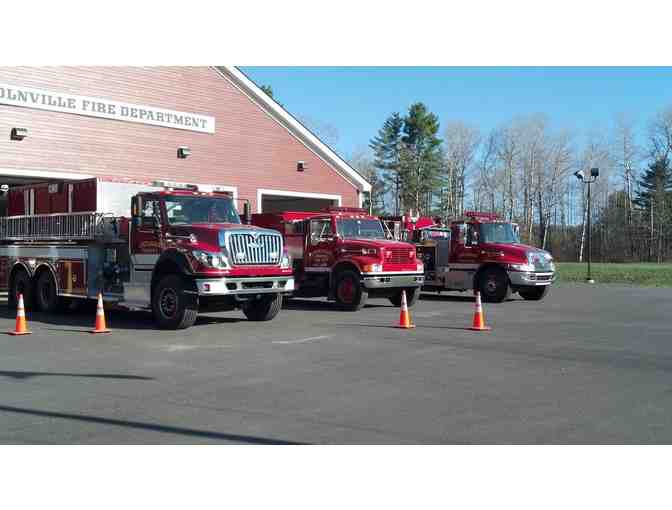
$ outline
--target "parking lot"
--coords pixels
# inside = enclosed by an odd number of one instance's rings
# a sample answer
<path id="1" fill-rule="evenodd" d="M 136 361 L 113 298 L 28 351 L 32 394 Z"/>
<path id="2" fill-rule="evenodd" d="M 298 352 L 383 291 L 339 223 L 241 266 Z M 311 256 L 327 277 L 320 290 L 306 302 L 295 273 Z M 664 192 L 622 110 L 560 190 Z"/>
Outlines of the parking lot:
<path id="1" fill-rule="evenodd" d="M 321 300 L 292 300 L 273 322 L 248 323 L 239 312 L 203 315 L 192 329 L 177 331 L 156 331 L 148 313 L 107 313 L 112 335 L 88 335 L 94 319 L 93 310 L 57 317 L 29 314 L 30 336 L 0 336 L 0 443 L 239 443 L 662 443 L 672 441 L 672 329 L 670 325 L 672 290 L 580 285 L 554 288 L 543 303 L 517 299 L 500 305 L 485 305 L 485 321 L 494 329 L 486 334 L 467 331 L 473 316 L 473 299 L 467 295 L 425 295 L 411 311 L 416 330 L 394 329 L 400 311 L 384 300 L 373 300 L 359 313 L 340 312 Z M 14 316 L 1 302 L 0 330 L 13 330 Z"/>

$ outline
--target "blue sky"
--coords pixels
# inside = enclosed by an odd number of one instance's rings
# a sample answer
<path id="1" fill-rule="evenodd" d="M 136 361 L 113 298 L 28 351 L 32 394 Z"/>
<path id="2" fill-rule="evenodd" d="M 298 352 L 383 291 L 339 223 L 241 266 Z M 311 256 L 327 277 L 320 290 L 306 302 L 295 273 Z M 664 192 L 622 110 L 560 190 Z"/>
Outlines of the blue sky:
<path id="1" fill-rule="evenodd" d="M 572 128 L 580 133 L 611 128 L 615 114 L 626 113 L 635 116 L 642 137 L 647 122 L 656 112 L 672 103 L 672 68 L 513 68 L 365 67 L 240 67 L 258 85 L 267 84 L 273 88 L 275 98 L 294 114 L 308 116 L 320 122 L 334 125 L 338 131 L 337 152 L 346 157 L 358 147 L 365 147 L 391 112 L 399 111 L 402 115 L 413 102 L 422 101 L 438 115 L 443 125 L 447 120 L 458 119 L 478 127 L 485 133 L 518 115 L 545 112 L 554 126 Z"/>

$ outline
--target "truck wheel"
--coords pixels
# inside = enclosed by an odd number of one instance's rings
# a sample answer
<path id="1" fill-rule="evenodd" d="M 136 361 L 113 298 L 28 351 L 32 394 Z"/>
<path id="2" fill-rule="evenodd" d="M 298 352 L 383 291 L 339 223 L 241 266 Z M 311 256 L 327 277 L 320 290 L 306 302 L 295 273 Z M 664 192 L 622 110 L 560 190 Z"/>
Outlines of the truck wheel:
<path id="1" fill-rule="evenodd" d="M 547 294 L 549 290 L 550 286 L 541 286 L 537 287 L 521 287 L 518 291 L 519 295 L 526 300 L 537 301 L 542 300 Z"/>
<path id="2" fill-rule="evenodd" d="M 18 298 L 19 294 L 23 294 L 24 303 L 24 307 L 28 309 L 32 308 L 33 300 L 33 287 L 31 279 L 27 272 L 23 269 L 18 269 L 12 279 L 8 297 L 8 307 L 12 309 L 16 308 L 18 305 Z"/>
<path id="3" fill-rule="evenodd" d="M 478 288 L 480 291 L 483 302 L 499 303 L 509 298 L 511 294 L 511 290 L 508 277 L 505 272 L 501 269 L 493 267 L 489 267 L 484 270 L 479 277 L 478 282 Z"/>
<path id="4" fill-rule="evenodd" d="M 413 307 L 419 298 L 420 292 L 420 288 L 409 288 L 405 289 L 406 293 L 407 307 Z M 401 307 L 401 291 L 399 293 L 393 296 L 389 297 L 390 302 L 397 307 Z"/>
<path id="5" fill-rule="evenodd" d="M 35 304 L 37 309 L 44 312 L 55 312 L 60 308 L 62 304 L 57 293 L 56 283 L 51 273 L 47 270 L 43 270 L 37 279 L 35 297 Z"/>
<path id="6" fill-rule="evenodd" d="M 152 310 L 156 322 L 161 329 L 185 329 L 193 325 L 196 320 L 198 313 L 198 307 L 188 302 L 185 296 L 186 287 L 184 277 L 174 274 L 170 274 L 162 277 L 154 289 L 152 297 Z"/>
<path id="7" fill-rule="evenodd" d="M 337 274 L 335 285 L 335 296 L 338 306 L 342 309 L 348 311 L 357 311 L 364 307 L 369 294 L 362 284 L 359 274 L 351 270 L 345 270 Z"/>
<path id="8" fill-rule="evenodd" d="M 282 306 L 283 298 L 284 297 L 280 294 L 269 296 L 265 296 L 259 299 L 252 300 L 244 305 L 242 309 L 248 320 L 253 321 L 268 321 L 273 319 L 279 312 Z"/>

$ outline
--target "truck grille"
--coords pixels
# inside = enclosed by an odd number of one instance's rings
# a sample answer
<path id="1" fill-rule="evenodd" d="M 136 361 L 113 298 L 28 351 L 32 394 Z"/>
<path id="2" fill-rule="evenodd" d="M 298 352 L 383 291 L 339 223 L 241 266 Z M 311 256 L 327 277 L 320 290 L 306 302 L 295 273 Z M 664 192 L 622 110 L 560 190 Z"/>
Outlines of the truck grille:
<path id="1" fill-rule="evenodd" d="M 386 260 L 387 261 L 393 263 L 408 263 L 409 259 L 409 251 L 413 248 L 409 246 L 409 248 L 392 248 L 388 249 L 388 253 L 390 254 Z"/>
<path id="2" fill-rule="evenodd" d="M 236 233 L 229 236 L 229 249 L 234 265 L 263 265 L 278 264 L 282 253 L 282 243 L 281 236 L 270 234 L 261 234 L 254 236 L 248 233 Z"/>

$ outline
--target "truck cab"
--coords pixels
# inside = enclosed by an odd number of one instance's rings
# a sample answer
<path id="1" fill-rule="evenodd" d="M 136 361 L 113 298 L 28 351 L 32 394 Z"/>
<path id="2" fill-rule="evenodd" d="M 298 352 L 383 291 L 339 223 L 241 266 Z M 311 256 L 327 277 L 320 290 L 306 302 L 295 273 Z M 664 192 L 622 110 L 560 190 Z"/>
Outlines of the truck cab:
<path id="1" fill-rule="evenodd" d="M 22 293 L 26 306 L 53 313 L 64 304 L 83 299 L 95 299 L 100 293 L 106 303 L 122 308 L 151 310 L 160 328 L 181 329 L 193 325 L 199 312 L 241 309 L 248 319 L 257 321 L 270 320 L 281 310 L 283 296 L 294 290 L 291 260 L 280 233 L 241 222 L 232 197 L 216 190 L 204 191 L 193 185 L 163 182 L 148 184 L 107 181 L 96 178 L 81 181 L 31 185 L 10 189 L 8 205 L 10 216 L 0 218 L 0 289 L 9 291 L 9 306 L 15 306 L 17 296 Z M 249 203 L 244 217 L 249 220 Z"/>
<path id="2" fill-rule="evenodd" d="M 398 231 L 400 236 L 414 242 L 418 251 L 418 255 L 424 262 L 426 271 L 423 290 L 440 292 L 447 291 L 479 290 L 485 302 L 501 302 L 515 292 L 527 300 L 540 300 L 546 295 L 555 278 L 555 266 L 552 256 L 546 251 L 520 243 L 517 225 L 501 220 L 498 215 L 472 211 L 466 211 L 463 218 L 451 221 L 449 225 L 445 225 L 440 218 L 400 216 L 386 218 L 386 223 Z"/>
<path id="3" fill-rule="evenodd" d="M 335 301 L 344 310 L 358 310 L 363 307 L 368 297 L 387 297 L 396 307 L 401 305 L 401 292 L 405 291 L 409 305 L 415 304 L 424 278 L 423 263 L 417 259 L 415 248 L 412 244 L 395 240 L 378 218 L 359 208 L 336 207 L 320 212 L 288 212 L 259 214 L 253 215 L 253 224 L 279 230 L 283 235 L 290 254 L 293 258 L 296 288 L 293 295 L 301 297 L 314 297 L 325 296 Z"/>

